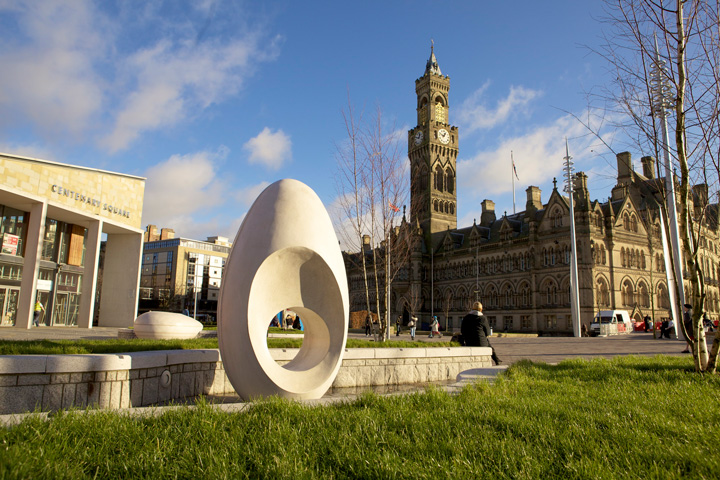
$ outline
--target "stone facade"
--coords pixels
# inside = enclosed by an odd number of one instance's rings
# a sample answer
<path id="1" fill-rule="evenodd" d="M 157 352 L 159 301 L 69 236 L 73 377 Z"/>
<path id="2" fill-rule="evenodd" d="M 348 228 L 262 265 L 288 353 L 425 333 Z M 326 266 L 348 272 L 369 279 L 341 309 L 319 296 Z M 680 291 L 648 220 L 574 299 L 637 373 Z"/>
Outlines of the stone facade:
<path id="1" fill-rule="evenodd" d="M 27 329 L 32 327 L 36 302 L 42 304 L 45 312 L 38 320 L 39 325 L 76 325 L 82 328 L 92 328 L 96 310 L 96 298 L 100 297 L 100 326 L 130 326 L 136 314 L 137 307 L 140 253 L 142 238 L 140 227 L 145 183 L 145 178 L 8 154 L 0 154 L 0 174 L 3 180 L 0 190 L 0 237 L 2 244 L 0 255 L 0 325 Z M 102 282 L 98 282 L 101 249 L 105 253 Z M 107 238 L 102 249 L 101 244 L 103 237 Z"/>
<path id="2" fill-rule="evenodd" d="M 409 249 L 409 263 L 393 267 L 398 270 L 392 282 L 391 319 L 402 313 L 404 325 L 413 313 L 427 326 L 432 315 L 437 315 L 443 328 L 457 330 L 472 301 L 480 300 L 495 331 L 534 332 L 567 334 L 572 332 L 570 304 L 570 263 L 571 257 L 569 199 L 556 184 L 545 202 L 537 186 L 527 187 L 525 210 L 512 214 L 496 212 L 494 201 L 483 200 L 481 218 L 470 226 L 457 228 L 455 165 L 458 149 L 458 130 L 449 126 L 449 109 L 447 101 L 449 78 L 442 75 L 432 52 L 425 73 L 416 83 L 418 102 L 418 125 L 408 132 L 408 154 L 411 164 L 411 209 L 409 218 L 404 216 L 393 246 Z M 666 266 L 661 239 L 659 206 L 662 202 L 663 180 L 656 178 L 655 158 L 642 157 L 642 174 L 635 171 L 630 153 L 617 154 L 617 183 L 606 201 L 590 200 L 586 174 L 576 174 L 574 200 L 578 261 L 581 323 L 588 326 L 597 310 L 627 309 L 635 322 L 648 316 L 657 321 L 670 317 Z M 718 204 L 708 204 L 708 186 L 698 185 L 693 188 L 692 200 L 695 218 L 702 218 L 699 260 L 702 264 L 707 286 L 706 310 L 710 319 L 717 320 L 720 313 L 718 286 Z M 352 266 L 363 263 L 354 258 L 359 253 L 346 253 L 352 312 L 367 309 L 361 271 Z M 442 128 L 450 133 L 443 143 L 437 135 Z M 371 293 L 371 311 L 377 310 Z M 438 117 L 433 111 L 440 108 L 443 114 Z M 409 237 L 411 242 L 397 241 Z"/>

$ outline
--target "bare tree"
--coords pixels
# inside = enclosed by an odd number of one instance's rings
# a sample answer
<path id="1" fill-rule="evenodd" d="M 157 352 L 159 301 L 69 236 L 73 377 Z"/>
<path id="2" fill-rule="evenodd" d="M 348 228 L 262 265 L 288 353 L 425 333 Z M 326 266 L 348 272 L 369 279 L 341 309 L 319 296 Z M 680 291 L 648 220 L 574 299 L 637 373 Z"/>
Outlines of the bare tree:
<path id="1" fill-rule="evenodd" d="M 366 226 L 366 203 L 363 198 L 365 163 L 362 157 L 361 142 L 361 132 L 358 124 L 363 118 L 357 118 L 348 94 L 348 102 L 347 109 L 341 112 L 346 130 L 347 137 L 342 144 L 336 146 L 336 153 L 337 169 L 335 179 L 336 188 L 339 196 L 339 204 L 341 211 L 341 225 L 336 230 L 351 249 L 356 244 L 359 251 L 359 262 L 355 266 L 361 268 L 364 285 L 366 309 L 369 315 L 371 312 L 365 248 L 363 237 Z M 349 230 L 343 227 L 345 223 L 349 223 L 351 227 Z M 352 257 L 346 257 L 352 262 Z"/>
<path id="2" fill-rule="evenodd" d="M 351 261 L 350 268 L 362 268 L 367 310 L 372 313 L 374 306 L 379 319 L 379 340 L 386 338 L 390 322 L 391 299 L 390 286 L 397 273 L 407 261 L 407 241 L 400 240 L 399 230 L 394 228 L 398 214 L 407 194 L 407 181 L 404 172 L 404 157 L 400 153 L 400 138 L 394 126 L 387 127 L 381 110 L 378 106 L 372 119 L 366 123 L 354 117 L 351 105 L 347 112 L 342 111 L 348 137 L 338 150 L 338 172 L 336 179 L 342 212 L 343 221 L 351 223 L 352 241 L 347 242 L 350 247 L 359 246 L 359 254 L 345 255 Z"/>
<path id="3" fill-rule="evenodd" d="M 448 288 L 444 293 L 443 298 L 443 309 L 445 321 L 445 328 L 446 334 L 448 331 L 448 320 L 449 314 L 454 298 L 453 292 Z"/>
<path id="4" fill-rule="evenodd" d="M 716 337 L 712 349 L 708 354 L 702 323 L 706 297 L 705 274 L 699 255 L 702 247 L 701 236 L 707 222 L 710 192 L 717 192 L 720 167 L 720 132 L 718 116 L 720 101 L 719 67 L 720 5 L 719 1 L 681 0 L 606 0 L 608 30 L 605 37 L 605 45 L 595 52 L 607 60 L 614 80 L 594 98 L 603 102 L 615 123 L 641 151 L 652 152 L 660 159 L 665 149 L 669 150 L 673 170 L 679 170 L 677 197 L 679 233 L 682 247 L 683 269 L 691 287 L 686 301 L 693 306 L 692 330 L 688 333 L 697 371 L 715 371 L 720 345 L 720 336 Z M 668 121 L 671 141 L 663 142 L 663 117 Z M 676 280 L 678 293 L 684 292 L 682 278 Z M 692 184 L 703 184 L 704 188 L 693 190 Z"/>
<path id="5" fill-rule="evenodd" d="M 386 337 L 390 327 L 391 315 L 391 296 L 390 287 L 395 276 L 407 259 L 407 249 L 401 248 L 402 242 L 396 241 L 397 234 L 394 229 L 396 219 L 407 194 L 407 178 L 403 169 L 405 157 L 400 154 L 400 139 L 397 131 L 392 124 L 386 128 L 383 118 L 382 110 L 377 106 L 375 115 L 369 123 L 364 140 L 365 155 L 369 162 L 368 184 L 366 190 L 369 194 L 368 199 L 371 203 L 369 209 L 371 213 L 372 238 L 383 238 L 380 252 L 373 248 L 374 273 L 377 299 L 384 298 L 385 311 L 381 318 L 381 334 Z M 382 255 L 379 259 L 375 253 Z"/>

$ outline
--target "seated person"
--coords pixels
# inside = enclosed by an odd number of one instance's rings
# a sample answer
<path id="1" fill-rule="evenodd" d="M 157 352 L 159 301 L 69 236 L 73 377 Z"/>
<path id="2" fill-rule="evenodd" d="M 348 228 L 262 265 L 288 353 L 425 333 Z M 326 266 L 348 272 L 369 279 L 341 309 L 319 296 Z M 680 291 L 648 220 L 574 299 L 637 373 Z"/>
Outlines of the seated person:
<path id="1" fill-rule="evenodd" d="M 671 318 L 669 321 L 663 321 L 662 324 L 660 332 L 660 337 L 658 338 L 662 338 L 664 337 L 668 339 L 670 339 L 670 335 L 674 330 L 674 322 Z"/>

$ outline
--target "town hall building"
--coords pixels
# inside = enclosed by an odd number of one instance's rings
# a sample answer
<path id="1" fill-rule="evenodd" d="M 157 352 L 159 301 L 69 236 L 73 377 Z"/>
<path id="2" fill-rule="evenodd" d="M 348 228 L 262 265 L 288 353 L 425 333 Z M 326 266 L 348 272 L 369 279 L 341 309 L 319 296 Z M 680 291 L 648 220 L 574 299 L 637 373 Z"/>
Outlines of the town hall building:
<path id="1" fill-rule="evenodd" d="M 541 190 L 533 185 L 526 189 L 525 210 L 512 214 L 497 214 L 493 200 L 483 200 L 480 219 L 469 226 L 457 226 L 456 162 L 459 150 L 459 129 L 450 124 L 449 77 L 442 74 L 432 49 L 424 74 L 415 81 L 417 125 L 408 132 L 408 151 L 411 178 L 409 215 L 404 216 L 398 232 L 404 231 L 417 240 L 409 242 L 408 261 L 391 280 L 391 319 L 402 314 L 405 324 L 410 315 L 416 315 L 422 323 L 428 323 L 434 314 L 449 331 L 457 330 L 472 301 L 480 300 L 495 331 L 571 334 L 570 279 L 571 248 L 569 199 L 554 182 L 554 188 L 544 199 Z M 607 200 L 590 200 L 586 175 L 579 171 L 575 177 L 574 205 L 577 245 L 581 324 L 588 325 L 598 310 L 621 309 L 629 311 L 633 321 L 641 321 L 646 315 L 658 322 L 671 316 L 659 216 L 664 180 L 657 178 L 654 157 L 641 158 L 641 172 L 635 171 L 630 152 L 617 154 L 617 182 Z M 708 316 L 715 321 L 720 313 L 718 286 L 718 204 L 709 204 L 707 185 L 696 185 L 691 192 L 696 218 L 703 218 L 700 257 L 705 274 L 707 289 L 706 308 Z M 352 312 L 367 309 L 361 273 L 352 258 L 359 253 L 346 253 Z"/>

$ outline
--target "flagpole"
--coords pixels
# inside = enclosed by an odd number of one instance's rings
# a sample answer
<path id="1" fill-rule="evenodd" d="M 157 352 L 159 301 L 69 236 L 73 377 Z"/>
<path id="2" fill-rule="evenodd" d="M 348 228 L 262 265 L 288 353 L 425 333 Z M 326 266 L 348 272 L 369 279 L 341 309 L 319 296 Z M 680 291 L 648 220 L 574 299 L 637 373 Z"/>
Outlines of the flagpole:
<path id="1" fill-rule="evenodd" d="M 513 153 L 511 149 L 511 178 L 512 182 L 513 204 L 513 214 L 517 213 L 516 212 L 516 206 L 515 189 L 515 185 L 514 181 L 515 177 L 515 171 Z"/>

